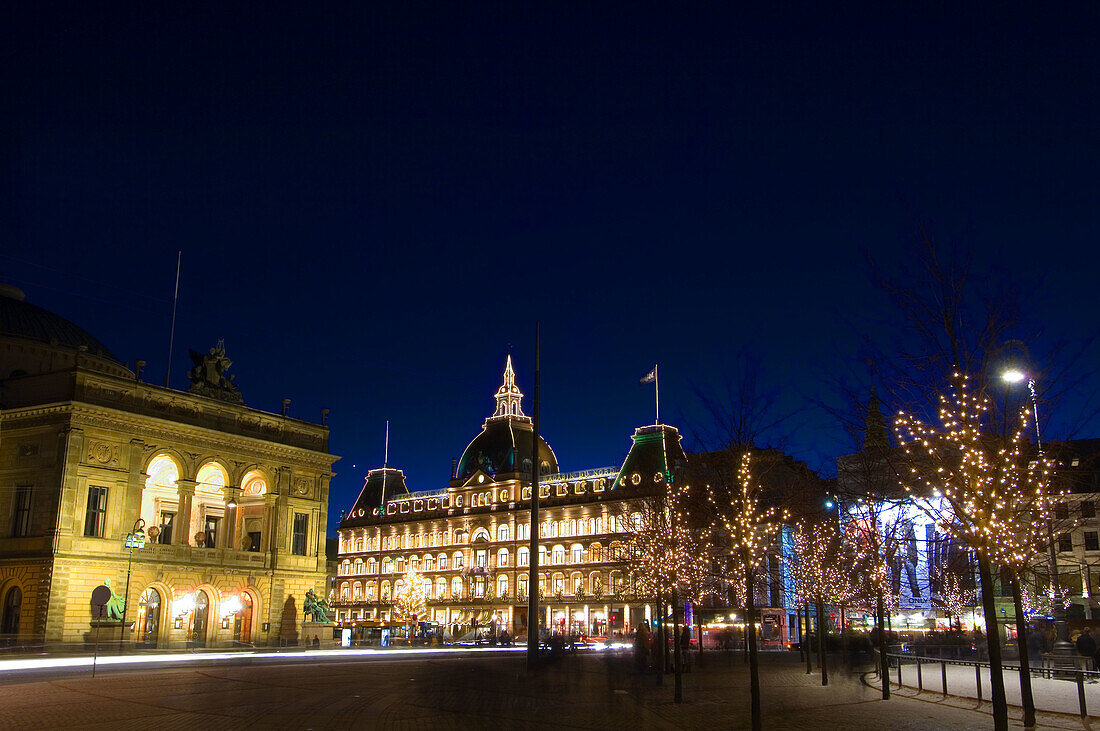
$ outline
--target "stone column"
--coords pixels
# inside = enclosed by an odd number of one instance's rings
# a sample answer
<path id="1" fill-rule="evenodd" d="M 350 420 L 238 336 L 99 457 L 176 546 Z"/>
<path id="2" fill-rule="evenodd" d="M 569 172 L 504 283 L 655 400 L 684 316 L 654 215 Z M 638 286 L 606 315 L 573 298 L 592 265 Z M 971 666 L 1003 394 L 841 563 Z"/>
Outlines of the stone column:
<path id="1" fill-rule="evenodd" d="M 240 550 L 240 543 L 237 536 L 237 523 L 241 486 L 224 486 L 223 491 L 225 503 L 225 515 L 224 538 L 221 543 L 223 547 L 234 550 Z"/>
<path id="2" fill-rule="evenodd" d="M 192 538 L 191 534 L 192 502 L 198 482 L 180 478 L 177 482 L 177 491 L 179 499 L 177 512 L 173 526 L 173 545 L 191 545 Z"/>

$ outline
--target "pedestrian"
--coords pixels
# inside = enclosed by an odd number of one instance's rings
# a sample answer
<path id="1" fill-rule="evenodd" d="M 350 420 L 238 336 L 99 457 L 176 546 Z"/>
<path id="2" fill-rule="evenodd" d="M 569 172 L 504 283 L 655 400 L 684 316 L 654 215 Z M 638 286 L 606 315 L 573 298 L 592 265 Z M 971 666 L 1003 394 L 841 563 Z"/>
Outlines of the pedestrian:
<path id="1" fill-rule="evenodd" d="M 1097 644 L 1095 639 L 1091 633 L 1091 628 L 1086 626 L 1076 640 L 1076 644 L 1077 652 L 1086 659 L 1087 667 L 1091 666 L 1097 651 Z"/>
<path id="2" fill-rule="evenodd" d="M 684 672 L 690 672 L 691 662 L 691 656 L 690 652 L 691 646 L 691 630 L 688 625 L 684 625 L 681 632 L 680 639 L 682 664 Z"/>
<path id="3" fill-rule="evenodd" d="M 635 635 L 634 650 L 634 655 L 636 671 L 640 673 L 645 673 L 648 667 L 649 639 L 647 627 L 643 623 L 638 629 Z"/>

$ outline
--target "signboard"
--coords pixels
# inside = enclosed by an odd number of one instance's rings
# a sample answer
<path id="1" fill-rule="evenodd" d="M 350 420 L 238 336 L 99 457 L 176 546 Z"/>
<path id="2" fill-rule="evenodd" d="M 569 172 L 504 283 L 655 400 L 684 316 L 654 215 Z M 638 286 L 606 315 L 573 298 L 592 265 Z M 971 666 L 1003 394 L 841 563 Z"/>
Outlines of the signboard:
<path id="1" fill-rule="evenodd" d="M 145 547 L 146 536 L 144 532 L 140 532 L 136 533 L 133 533 L 126 536 L 124 547 L 129 548 L 136 548 L 141 549 Z"/>
<path id="2" fill-rule="evenodd" d="M 343 647 L 351 647 L 351 636 L 352 632 L 350 628 L 343 628 L 339 631 L 341 632 L 340 641 L 340 645 Z"/>

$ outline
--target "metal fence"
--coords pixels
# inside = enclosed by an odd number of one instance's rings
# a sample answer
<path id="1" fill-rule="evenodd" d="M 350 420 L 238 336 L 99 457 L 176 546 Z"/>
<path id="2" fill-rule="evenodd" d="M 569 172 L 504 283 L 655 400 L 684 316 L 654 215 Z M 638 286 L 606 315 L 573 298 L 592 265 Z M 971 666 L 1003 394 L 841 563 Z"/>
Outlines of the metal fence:
<path id="1" fill-rule="evenodd" d="M 927 666 L 938 667 L 942 695 L 947 696 L 949 692 L 947 665 L 974 667 L 976 696 L 979 701 L 983 701 L 983 687 L 981 669 L 990 667 L 989 661 L 947 659 L 940 657 L 930 657 L 888 652 L 887 657 L 891 672 L 896 671 L 898 687 L 903 686 L 903 668 L 908 665 L 910 673 L 916 672 L 916 689 L 934 691 L 932 685 L 935 681 L 929 677 L 929 687 L 925 688 L 925 672 Z M 1042 656 L 1038 667 L 1029 668 L 1032 674 L 1041 677 L 1076 682 L 1080 714 L 1083 718 L 1088 716 L 1084 683 L 1100 681 L 1100 672 L 1082 669 L 1079 665 L 1075 667 L 1056 667 L 1049 656 Z M 1002 663 L 1002 669 L 1020 671 L 1020 665 L 1011 663 Z M 878 655 L 877 649 L 875 655 L 877 661 Z M 876 669 L 880 665 L 876 661 Z"/>

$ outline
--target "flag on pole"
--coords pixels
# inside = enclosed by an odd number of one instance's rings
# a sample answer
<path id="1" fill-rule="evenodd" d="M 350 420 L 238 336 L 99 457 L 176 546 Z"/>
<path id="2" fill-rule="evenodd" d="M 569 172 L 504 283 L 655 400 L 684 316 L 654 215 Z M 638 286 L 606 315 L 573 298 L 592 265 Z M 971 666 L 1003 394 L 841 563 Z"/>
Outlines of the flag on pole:
<path id="1" fill-rule="evenodd" d="M 657 366 L 655 365 L 653 369 L 640 379 L 640 384 L 646 384 L 651 383 L 655 381 L 657 376 Z"/>

